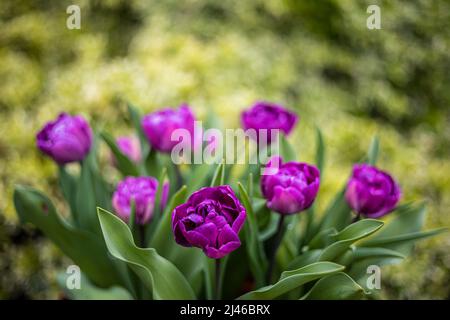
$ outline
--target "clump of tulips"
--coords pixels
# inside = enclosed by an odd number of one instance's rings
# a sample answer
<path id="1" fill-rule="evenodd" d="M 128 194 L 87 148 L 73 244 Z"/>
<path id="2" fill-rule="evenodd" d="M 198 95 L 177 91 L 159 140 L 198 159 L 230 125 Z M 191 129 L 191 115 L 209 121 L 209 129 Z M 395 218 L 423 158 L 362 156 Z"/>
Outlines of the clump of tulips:
<path id="1" fill-rule="evenodd" d="M 369 266 L 397 263 L 410 253 L 414 241 L 437 234 L 443 230 L 421 231 L 425 207 L 421 204 L 399 204 L 401 193 L 399 185 L 389 173 L 376 167 L 378 140 L 374 138 L 366 156 L 349 171 L 349 179 L 322 213 L 315 206 L 323 175 L 325 145 L 321 132 L 317 132 L 317 164 L 299 162 L 287 139 L 299 120 L 296 114 L 282 106 L 266 102 L 258 102 L 242 113 L 241 122 L 244 129 L 254 129 L 258 133 L 249 144 L 256 144 L 256 150 L 263 148 L 260 129 L 270 130 L 265 137 L 269 145 L 280 139 L 280 148 L 276 154 L 269 154 L 267 163 L 237 167 L 220 159 L 216 165 L 206 164 L 176 165 L 169 156 L 179 141 L 173 139 L 172 133 L 178 128 L 194 133 L 196 117 L 188 104 L 175 109 L 169 108 L 142 116 L 136 108 L 129 106 L 130 119 L 136 131 L 134 135 L 114 137 L 106 132 L 95 132 L 82 116 L 62 113 L 53 121 L 47 123 L 37 135 L 37 147 L 57 163 L 61 190 L 67 205 L 67 215 L 60 214 L 47 196 L 29 187 L 17 186 L 14 196 L 15 205 L 21 221 L 31 223 L 44 232 L 81 270 L 83 277 L 81 289 L 72 291 L 65 286 L 66 273 L 62 272 L 58 280 L 67 297 L 77 299 L 95 291 L 101 298 L 122 299 L 278 299 L 357 299 L 377 297 L 377 289 L 370 285 Z M 109 146 L 110 156 L 107 165 L 115 167 L 122 177 L 120 182 L 104 176 L 99 160 L 98 149 L 102 142 Z M 202 142 L 193 140 L 183 142 L 193 148 L 201 147 Z M 81 168 L 77 174 L 67 168 L 70 163 Z M 390 220 L 381 219 L 389 214 Z"/>

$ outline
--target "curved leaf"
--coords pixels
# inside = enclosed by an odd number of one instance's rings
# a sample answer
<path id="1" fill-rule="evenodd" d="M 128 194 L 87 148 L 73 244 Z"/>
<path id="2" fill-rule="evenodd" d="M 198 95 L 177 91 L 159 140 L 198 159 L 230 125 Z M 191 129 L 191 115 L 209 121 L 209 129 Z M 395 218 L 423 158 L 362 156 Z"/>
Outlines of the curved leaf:
<path id="1" fill-rule="evenodd" d="M 139 174 L 138 168 L 136 166 L 126 155 L 121 152 L 114 139 L 112 136 L 105 132 L 102 132 L 101 135 L 102 139 L 106 142 L 110 149 L 113 154 L 116 161 L 117 167 L 121 173 L 125 176 L 138 176 Z"/>
<path id="2" fill-rule="evenodd" d="M 98 207 L 98 214 L 100 223 L 109 252 L 115 257 L 120 260 L 125 261 L 140 278 L 143 283 L 152 294 L 154 299 L 195 299 L 194 293 L 190 285 L 178 269 L 169 261 L 162 257 L 152 248 L 143 249 L 137 247 L 134 243 L 132 235 L 126 224 L 116 216 Z"/>
<path id="3" fill-rule="evenodd" d="M 266 286 L 257 290 L 247 293 L 239 297 L 240 300 L 265 300 L 277 298 L 283 294 L 295 289 L 308 282 L 318 279 L 322 277 L 342 271 L 346 267 L 330 262 L 317 262 L 296 270 L 288 271 L 283 272 L 278 282 L 272 285 Z"/>
<path id="4" fill-rule="evenodd" d="M 319 258 L 320 261 L 332 261 L 338 257 L 342 254 L 356 241 L 368 236 L 373 233 L 380 229 L 384 224 L 382 221 L 371 219 L 364 219 L 350 225 L 340 232 L 336 234 L 333 238 L 338 240 L 323 250 Z"/>
<path id="5" fill-rule="evenodd" d="M 338 273 L 323 278 L 318 281 L 308 293 L 301 298 L 301 300 L 355 300 L 364 298 L 366 294 L 364 289 L 349 276 L 344 273 Z"/>

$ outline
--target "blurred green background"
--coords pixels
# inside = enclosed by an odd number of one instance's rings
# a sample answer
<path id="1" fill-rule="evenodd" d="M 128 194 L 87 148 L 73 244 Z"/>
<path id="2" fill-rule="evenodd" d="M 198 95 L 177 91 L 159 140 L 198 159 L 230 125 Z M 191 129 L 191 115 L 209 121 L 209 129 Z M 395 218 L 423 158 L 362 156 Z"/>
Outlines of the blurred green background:
<path id="1" fill-rule="evenodd" d="M 103 127 L 115 135 L 132 131 L 123 101 L 130 101 L 146 112 L 165 106 L 176 106 L 183 102 L 191 104 L 201 120 L 212 108 L 230 128 L 238 126 L 240 110 L 260 99 L 281 103 L 295 110 L 302 118 L 291 138 L 301 160 L 313 162 L 315 125 L 323 130 L 327 145 L 327 160 L 319 202 L 322 206 L 346 180 L 353 162 L 358 161 L 368 147 L 372 135 L 378 134 L 381 141 L 380 167 L 393 173 L 402 186 L 405 201 L 426 201 L 428 205 L 427 227 L 449 226 L 450 216 L 450 2 L 422 0 L 396 1 L 325 0 L 321 1 L 273 0 L 189 1 L 185 0 L 147 1 L 130 0 L 80 1 L 2 0 L 0 7 L 0 298 L 59 298 L 60 294 L 55 282 L 55 273 L 70 263 L 41 233 L 29 226 L 19 226 L 11 199 L 14 184 L 20 183 L 34 186 L 50 194 L 54 200 L 62 199 L 57 187 L 57 167 L 35 149 L 35 133 L 44 123 L 63 111 L 84 114 L 94 127 Z M 384 268 L 382 275 L 382 297 L 388 299 L 450 299 L 450 236 L 445 234 L 421 242 L 410 257 L 400 265 Z M 66 29 L 66 7 L 77 3 L 81 8 L 81 30 Z M 381 7 L 381 30 L 370 30 L 366 28 L 367 6 L 376 3 Z"/>

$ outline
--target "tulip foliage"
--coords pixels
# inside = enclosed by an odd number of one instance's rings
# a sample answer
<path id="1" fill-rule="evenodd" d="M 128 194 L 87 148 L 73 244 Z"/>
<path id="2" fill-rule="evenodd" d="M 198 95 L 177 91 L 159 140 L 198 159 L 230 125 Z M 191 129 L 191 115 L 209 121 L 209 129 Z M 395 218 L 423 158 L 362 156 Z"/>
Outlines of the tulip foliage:
<path id="1" fill-rule="evenodd" d="M 260 174 L 260 165 L 248 165 L 241 169 L 227 163 L 175 166 L 167 152 L 172 147 L 164 138 L 171 119 L 160 119 L 164 114 L 175 114 L 172 126 L 192 128 L 193 115 L 187 105 L 180 108 L 181 116 L 168 110 L 143 117 L 136 108 L 129 106 L 129 112 L 138 140 L 127 141 L 125 137 L 115 140 L 109 133 L 92 131 L 80 117 L 73 118 L 83 124 L 80 128 L 65 115 L 60 116 L 66 123 L 51 122 L 38 137 L 38 146 L 58 164 L 60 189 L 66 203 L 67 214 L 62 215 L 47 196 L 29 187 L 16 186 L 14 201 L 20 219 L 37 227 L 81 269 L 81 289 L 71 290 L 66 285 L 66 273 L 62 272 L 57 280 L 68 297 L 74 299 L 316 299 L 353 299 L 376 298 L 378 289 L 370 285 L 370 266 L 380 266 L 401 262 L 411 252 L 414 242 L 441 233 L 442 229 L 422 231 L 426 207 L 420 203 L 398 204 L 400 193 L 399 185 L 388 174 L 375 168 L 378 151 L 378 140 L 374 138 L 360 165 L 356 165 L 349 180 L 335 196 L 323 212 L 317 210 L 325 160 L 325 145 L 321 132 L 317 132 L 315 165 L 296 162 L 295 152 L 286 138 L 298 118 L 290 112 L 280 120 L 287 119 L 287 127 L 277 124 L 282 130 L 280 153 L 276 155 L 281 164 L 278 174 L 265 176 Z M 103 143 L 109 148 L 113 158 L 111 162 L 124 178 L 121 182 L 112 186 L 99 164 L 98 147 Z M 244 127 L 256 127 L 271 122 L 260 101 L 254 109 L 243 115 Z M 79 175 L 68 171 L 66 162 L 79 162 Z M 60 126 L 58 132 L 50 129 Z"/>

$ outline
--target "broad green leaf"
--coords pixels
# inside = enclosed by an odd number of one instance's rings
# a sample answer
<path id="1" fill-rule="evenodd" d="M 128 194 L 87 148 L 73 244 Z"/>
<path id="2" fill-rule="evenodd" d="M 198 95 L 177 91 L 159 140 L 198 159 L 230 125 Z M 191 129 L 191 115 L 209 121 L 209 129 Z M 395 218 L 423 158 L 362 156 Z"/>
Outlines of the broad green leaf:
<path id="1" fill-rule="evenodd" d="M 64 254 L 74 261 L 89 278 L 99 286 L 106 287 L 121 283 L 120 276 L 113 263 L 107 254 L 107 250 L 102 239 L 98 236 L 83 230 L 77 229 L 72 226 L 59 216 L 53 204 L 47 197 L 35 190 L 27 187 L 17 186 L 14 193 L 14 203 L 19 217 L 22 223 L 28 222 L 32 224 L 42 231 L 55 245 L 59 247 Z"/>
<path id="2" fill-rule="evenodd" d="M 299 269 L 283 272 L 278 282 L 272 285 L 266 286 L 257 290 L 247 293 L 239 297 L 240 300 L 265 300 L 274 299 L 309 282 L 323 277 L 332 274 L 342 271 L 346 267 L 330 262 L 317 262 Z"/>
<path id="3" fill-rule="evenodd" d="M 409 205 L 403 206 L 388 216 L 388 221 L 383 229 L 378 233 L 360 243 L 359 246 L 382 247 L 395 250 L 407 256 L 411 251 L 415 241 L 424 238 L 436 235 L 444 231 L 444 229 L 438 229 L 429 231 L 421 232 L 422 226 L 423 226 L 426 212 L 424 204 L 417 205 L 419 206 Z"/>
<path id="4" fill-rule="evenodd" d="M 246 239 L 245 243 L 248 256 L 249 257 L 250 267 L 255 278 L 257 285 L 260 285 L 264 283 L 264 273 L 267 267 L 267 260 L 265 256 L 264 249 L 262 245 L 263 243 L 259 241 L 259 233 L 255 215 L 253 211 L 252 204 L 247 192 L 243 186 L 239 181 L 238 183 L 239 194 L 243 204 L 246 209 L 247 216 L 247 220 L 244 226 L 245 239 Z"/>
<path id="5" fill-rule="evenodd" d="M 102 139 L 106 142 L 114 156 L 116 163 L 117 167 L 121 173 L 125 176 L 139 176 L 139 171 L 136 165 L 124 154 L 120 150 L 112 136 L 105 132 L 102 132 L 101 135 Z"/>
<path id="6" fill-rule="evenodd" d="M 336 241 L 323 250 L 319 258 L 320 261 L 332 261 L 337 258 L 347 250 L 352 244 L 361 239 L 368 236 L 373 233 L 380 229 L 384 224 L 382 221 L 371 219 L 364 219 L 350 225 L 340 232 L 333 237 Z"/>
<path id="7" fill-rule="evenodd" d="M 339 231 L 351 223 L 351 210 L 346 201 L 344 196 L 346 187 L 344 187 L 341 191 L 337 193 L 333 201 L 326 210 L 322 221 L 320 227 L 321 230 L 329 229 L 330 228 L 334 228 Z"/>
<path id="8" fill-rule="evenodd" d="M 195 294 L 186 279 L 176 267 L 169 261 L 159 255 L 154 248 L 149 248 L 143 249 L 137 247 L 134 243 L 132 235 L 126 224 L 116 216 L 98 207 L 98 214 L 105 241 L 109 251 L 113 256 L 120 260 L 127 262 L 132 269 L 140 278 L 143 283 L 152 294 L 154 299 L 195 299 Z"/>
<path id="9" fill-rule="evenodd" d="M 286 269 L 289 270 L 293 270 L 304 267 L 304 266 L 317 262 L 322 251 L 323 250 L 316 249 L 312 250 L 306 251 L 305 252 L 299 255 L 292 260 L 289 264 Z"/>
<path id="10" fill-rule="evenodd" d="M 81 275 L 80 284 L 80 288 L 69 289 L 67 285 L 68 276 L 71 276 L 66 273 L 61 272 L 57 276 L 57 281 L 59 286 L 64 292 L 67 297 L 73 300 L 132 300 L 133 298 L 131 294 L 128 291 L 121 287 L 117 286 L 106 288 L 100 288 L 91 283 L 82 273 Z"/>
<path id="11" fill-rule="evenodd" d="M 96 202 L 94 180 L 91 169 L 89 159 L 85 159 L 81 165 L 81 171 L 76 193 L 77 215 L 80 227 L 85 230 L 98 234 L 100 234 L 99 224 L 97 218 L 95 214 L 96 206 Z"/>
<path id="12" fill-rule="evenodd" d="M 192 283 L 193 279 L 197 278 L 201 272 L 202 266 L 199 262 L 203 255 L 203 253 L 200 249 L 194 248 L 188 248 L 178 245 L 175 241 L 172 230 L 172 213 L 175 208 L 185 202 L 187 194 L 187 189 L 184 185 L 180 190 L 171 197 L 160 219 L 153 235 L 150 235 L 150 246 L 156 249 L 159 254 L 165 258 L 173 262 L 178 269 L 186 276 L 190 283 Z"/>
<path id="13" fill-rule="evenodd" d="M 76 205 L 76 191 L 78 182 L 76 178 L 66 171 L 65 166 L 59 166 L 59 181 L 62 193 L 71 210 L 71 216 L 74 224 L 78 226 L 78 221 Z"/>
<path id="14" fill-rule="evenodd" d="M 356 247 L 353 253 L 353 261 L 361 260 L 362 259 L 373 257 L 390 258 L 397 258 L 402 259 L 406 258 L 404 255 L 399 252 L 392 250 L 380 247 Z"/>
<path id="15" fill-rule="evenodd" d="M 225 165 L 223 160 L 221 163 L 221 164 L 218 165 L 214 173 L 211 183 L 211 187 L 223 185 L 224 184 L 225 172 Z"/>
<path id="16" fill-rule="evenodd" d="M 319 280 L 308 293 L 301 298 L 301 300 L 358 300 L 364 298 L 366 294 L 364 289 L 349 276 L 345 273 L 340 272 L 336 274 L 325 277 Z"/>
<path id="17" fill-rule="evenodd" d="M 337 234 L 337 233 L 336 229 L 332 228 L 328 228 L 328 229 L 321 230 L 320 232 L 315 235 L 308 245 L 308 250 L 320 248 L 322 248 L 330 244 L 332 236 Z"/>
<path id="18" fill-rule="evenodd" d="M 376 136 L 374 136 L 371 142 L 368 152 L 367 156 L 368 158 L 368 163 L 375 166 L 378 158 L 379 150 L 379 138 Z"/>

